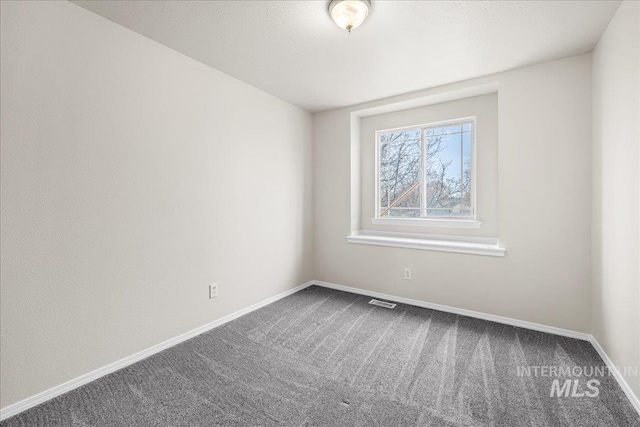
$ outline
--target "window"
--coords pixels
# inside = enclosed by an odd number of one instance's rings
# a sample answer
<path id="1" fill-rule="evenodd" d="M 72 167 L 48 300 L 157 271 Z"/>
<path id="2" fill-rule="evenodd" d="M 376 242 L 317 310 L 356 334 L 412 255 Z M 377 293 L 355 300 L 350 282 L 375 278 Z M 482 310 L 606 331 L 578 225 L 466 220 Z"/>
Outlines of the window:
<path id="1" fill-rule="evenodd" d="M 377 144 L 377 177 L 376 218 L 456 220 L 467 220 L 475 218 L 474 148 L 475 142 L 475 118 L 466 118 L 452 121 L 435 123 L 426 125 L 376 132 Z"/>

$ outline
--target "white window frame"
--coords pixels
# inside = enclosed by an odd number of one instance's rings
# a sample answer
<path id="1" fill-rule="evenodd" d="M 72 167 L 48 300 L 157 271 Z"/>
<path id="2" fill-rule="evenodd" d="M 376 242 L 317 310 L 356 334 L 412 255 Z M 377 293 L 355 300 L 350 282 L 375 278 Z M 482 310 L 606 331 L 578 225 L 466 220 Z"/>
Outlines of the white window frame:
<path id="1" fill-rule="evenodd" d="M 450 228 L 463 228 L 480 229 L 481 223 L 477 218 L 476 181 L 477 173 L 476 150 L 476 116 L 472 116 L 417 125 L 386 129 L 375 131 L 375 216 L 371 220 L 372 224 L 385 225 L 420 226 Z M 472 122 L 471 137 L 471 203 L 472 215 L 468 217 L 427 217 L 413 218 L 391 217 L 380 217 L 380 197 L 381 191 L 380 184 L 380 135 L 392 132 L 397 132 L 408 130 L 420 129 L 421 154 L 421 184 L 420 188 L 422 203 L 426 203 L 426 186 L 424 181 L 425 151 L 425 133 L 428 129 L 465 123 Z M 426 206 L 421 206 L 421 215 L 426 212 Z"/>

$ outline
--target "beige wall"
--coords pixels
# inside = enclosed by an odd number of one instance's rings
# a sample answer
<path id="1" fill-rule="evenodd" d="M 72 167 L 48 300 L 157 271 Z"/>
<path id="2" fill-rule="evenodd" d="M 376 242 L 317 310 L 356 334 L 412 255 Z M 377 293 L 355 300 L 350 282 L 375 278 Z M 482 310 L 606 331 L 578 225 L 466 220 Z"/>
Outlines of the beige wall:
<path id="1" fill-rule="evenodd" d="M 502 73 L 497 75 L 351 107 L 314 114 L 314 186 L 316 253 L 315 259 L 316 279 L 399 296 L 514 318 L 589 333 L 590 323 L 590 255 L 591 71 L 591 56 L 587 54 Z M 505 258 L 350 244 L 344 240 L 351 230 L 350 199 L 350 112 L 389 103 L 495 82 L 499 83 L 498 102 L 498 195 L 499 239 L 508 251 Z M 402 274 L 405 266 L 413 269 L 413 281 L 405 281 Z"/>
<path id="2" fill-rule="evenodd" d="M 640 227 L 640 154 L 640 29 L 640 6 L 638 2 L 626 1 L 620 7 L 593 53 L 593 295 L 593 312 L 592 333 L 616 365 L 622 367 L 640 367 Z M 640 398 L 640 377 L 628 376 L 626 380 Z"/>
<path id="3" fill-rule="evenodd" d="M 1 263 L 1 408 L 178 335 L 312 279 L 311 151 L 312 115 L 67 2 L 1 2 Z M 220 298 L 208 300 L 208 283 L 220 282 Z"/>

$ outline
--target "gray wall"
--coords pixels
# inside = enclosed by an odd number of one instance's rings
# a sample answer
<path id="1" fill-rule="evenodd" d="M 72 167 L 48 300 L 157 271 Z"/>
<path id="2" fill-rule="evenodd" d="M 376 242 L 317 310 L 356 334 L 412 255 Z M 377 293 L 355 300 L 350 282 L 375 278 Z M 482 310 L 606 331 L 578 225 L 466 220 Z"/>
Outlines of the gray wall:
<path id="1" fill-rule="evenodd" d="M 311 280 L 312 276 L 311 205 L 311 118 L 310 114 L 68 2 L 1 2 L 1 100 L 1 257 L 1 408 Z M 208 283 L 220 282 L 220 297 L 208 300 Z"/>

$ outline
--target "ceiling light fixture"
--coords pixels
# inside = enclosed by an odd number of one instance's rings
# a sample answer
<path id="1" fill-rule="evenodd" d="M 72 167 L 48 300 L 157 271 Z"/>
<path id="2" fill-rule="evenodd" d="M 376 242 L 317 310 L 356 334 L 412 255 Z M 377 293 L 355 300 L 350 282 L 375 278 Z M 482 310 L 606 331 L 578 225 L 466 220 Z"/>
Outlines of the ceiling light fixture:
<path id="1" fill-rule="evenodd" d="M 338 26 L 346 30 L 350 33 L 351 30 L 360 26 L 367 16 L 371 7 L 371 3 L 370 0 L 332 0 L 329 6 L 329 13 Z"/>

